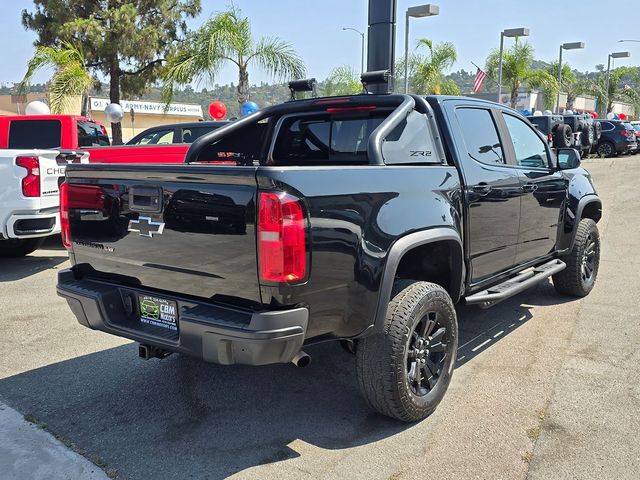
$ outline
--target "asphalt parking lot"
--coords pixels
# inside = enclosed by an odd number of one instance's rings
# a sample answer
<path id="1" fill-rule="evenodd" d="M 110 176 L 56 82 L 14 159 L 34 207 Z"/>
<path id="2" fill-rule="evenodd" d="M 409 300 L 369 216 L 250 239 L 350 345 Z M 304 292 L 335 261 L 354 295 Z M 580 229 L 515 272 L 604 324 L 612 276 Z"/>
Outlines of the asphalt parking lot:
<path id="1" fill-rule="evenodd" d="M 111 476 L 124 479 L 305 478 L 421 479 L 430 478 L 555 478 L 636 478 L 640 467 L 640 372 L 640 313 L 638 309 L 640 226 L 640 157 L 585 161 L 606 207 L 600 226 L 603 243 L 599 280 L 591 296 L 579 301 L 557 295 L 549 281 L 489 310 L 459 307 L 460 337 L 459 362 L 447 396 L 434 415 L 415 425 L 400 424 L 367 411 L 357 389 L 352 358 L 335 343 L 308 348 L 314 362 L 304 370 L 288 364 L 256 368 L 214 366 L 175 355 L 163 360 L 139 361 L 135 344 L 81 327 L 55 291 L 56 270 L 67 266 L 65 250 L 55 241 L 25 259 L 0 261 L 0 338 L 3 346 L 0 367 L 0 400 L 22 413 L 47 424 L 47 428 L 105 468 Z"/>

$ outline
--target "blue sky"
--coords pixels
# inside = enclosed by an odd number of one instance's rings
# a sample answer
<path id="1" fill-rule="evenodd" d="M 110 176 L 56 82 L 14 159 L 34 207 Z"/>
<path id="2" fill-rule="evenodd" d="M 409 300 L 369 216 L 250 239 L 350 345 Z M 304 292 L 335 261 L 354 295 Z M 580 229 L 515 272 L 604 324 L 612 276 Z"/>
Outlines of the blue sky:
<path id="1" fill-rule="evenodd" d="M 565 52 L 565 60 L 575 68 L 593 71 L 598 63 L 606 63 L 608 53 L 626 49 L 633 53 L 630 59 L 621 60 L 619 64 L 632 65 L 640 64 L 640 43 L 618 44 L 619 39 L 640 38 L 637 15 L 632 3 L 611 4 L 610 12 L 597 13 L 604 3 L 593 0 L 559 1 L 555 0 L 539 0 L 532 2 L 517 0 L 433 0 L 440 8 L 440 16 L 411 20 L 411 46 L 419 37 L 427 37 L 437 41 L 449 41 L 455 43 L 459 59 L 453 69 L 475 70 L 470 61 L 482 65 L 490 50 L 498 46 L 501 29 L 525 26 L 531 29 L 530 41 L 536 50 L 536 57 L 543 60 L 557 59 L 559 44 L 567 42 L 586 41 L 586 50 Z M 353 31 L 342 32 L 342 27 L 353 27 L 363 31 L 367 26 L 367 0 L 318 0 L 307 2 L 296 0 L 235 0 L 235 4 L 251 19 L 254 36 L 275 35 L 292 42 L 305 61 L 309 75 L 324 79 L 335 65 L 349 64 L 359 71 L 360 59 L 360 37 Z M 18 82 L 24 73 L 26 63 L 33 52 L 34 33 L 24 30 L 20 22 L 20 11 L 33 5 L 30 0 L 2 0 L 2 14 L 0 18 L 0 37 L 2 41 L 0 83 Z M 397 56 L 402 55 L 404 34 L 404 12 L 408 6 L 424 3 L 419 0 L 398 0 Z M 190 22 L 192 27 L 196 27 L 205 19 L 228 4 L 227 0 L 202 0 L 203 11 L 200 17 Z M 235 72 L 230 68 L 221 72 L 217 83 L 222 84 L 237 80 Z M 252 83 L 272 80 L 254 68 L 250 73 Z M 46 81 L 47 75 L 41 75 L 36 81 Z M 512 40 L 506 38 L 507 46 Z"/>

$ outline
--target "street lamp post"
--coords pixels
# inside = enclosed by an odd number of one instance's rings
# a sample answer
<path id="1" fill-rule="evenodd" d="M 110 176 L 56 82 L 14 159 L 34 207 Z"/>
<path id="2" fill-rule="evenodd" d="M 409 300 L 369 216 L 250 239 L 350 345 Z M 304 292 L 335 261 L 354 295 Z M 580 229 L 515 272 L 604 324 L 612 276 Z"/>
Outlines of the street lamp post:
<path id="1" fill-rule="evenodd" d="M 349 30 L 353 31 L 357 33 L 361 36 L 361 73 L 365 73 L 365 33 L 351 27 L 343 27 L 342 30 L 345 31 Z"/>
<path id="2" fill-rule="evenodd" d="M 498 85 L 497 102 L 501 103 L 502 83 L 503 55 L 504 41 L 504 37 L 524 37 L 529 36 L 530 32 L 528 28 L 523 27 L 519 28 L 507 29 L 501 32 L 500 41 L 499 59 L 498 78 Z"/>
<path id="3" fill-rule="evenodd" d="M 604 116 L 608 115 L 608 109 L 610 98 L 609 94 L 610 82 L 610 73 L 612 65 L 612 59 L 621 58 L 627 58 L 631 56 L 631 52 L 625 51 L 623 52 L 615 52 L 608 55 L 607 70 L 606 84 L 605 95 Z"/>
<path id="4" fill-rule="evenodd" d="M 563 50 L 581 49 L 585 48 L 585 42 L 572 42 L 560 45 L 559 55 L 558 76 L 558 91 L 556 105 L 556 113 L 560 113 L 560 96 L 562 77 L 562 60 Z"/>
<path id="5" fill-rule="evenodd" d="M 408 93 L 409 87 L 408 68 L 409 54 L 408 56 L 409 32 L 409 21 L 410 17 L 418 18 L 439 15 L 439 6 L 432 4 L 425 4 L 427 5 L 416 6 L 408 8 L 406 12 L 405 25 L 405 41 L 404 64 L 404 93 Z"/>

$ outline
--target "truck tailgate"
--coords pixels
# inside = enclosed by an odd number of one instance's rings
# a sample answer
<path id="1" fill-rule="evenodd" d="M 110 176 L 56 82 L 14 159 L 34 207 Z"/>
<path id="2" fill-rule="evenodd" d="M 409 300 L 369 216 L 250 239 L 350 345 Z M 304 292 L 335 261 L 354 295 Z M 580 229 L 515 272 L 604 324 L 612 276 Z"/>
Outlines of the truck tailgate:
<path id="1" fill-rule="evenodd" d="M 73 255 L 78 273 L 84 276 L 103 279 L 133 286 L 208 299 L 223 300 L 227 297 L 254 302 L 261 302 L 257 275 L 255 229 L 257 187 L 254 167 L 222 167 L 183 165 L 168 166 L 136 165 L 71 165 L 67 171 L 69 218 Z"/>

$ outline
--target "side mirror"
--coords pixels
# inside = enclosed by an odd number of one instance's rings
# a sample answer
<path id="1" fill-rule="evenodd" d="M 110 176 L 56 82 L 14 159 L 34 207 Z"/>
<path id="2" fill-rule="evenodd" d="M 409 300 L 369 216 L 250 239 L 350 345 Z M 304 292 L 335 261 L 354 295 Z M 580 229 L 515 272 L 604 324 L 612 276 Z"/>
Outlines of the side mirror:
<path id="1" fill-rule="evenodd" d="M 568 170 L 577 168 L 580 166 L 581 160 L 580 153 L 576 149 L 570 148 L 561 148 L 557 150 L 557 154 L 558 168 L 561 170 Z"/>

